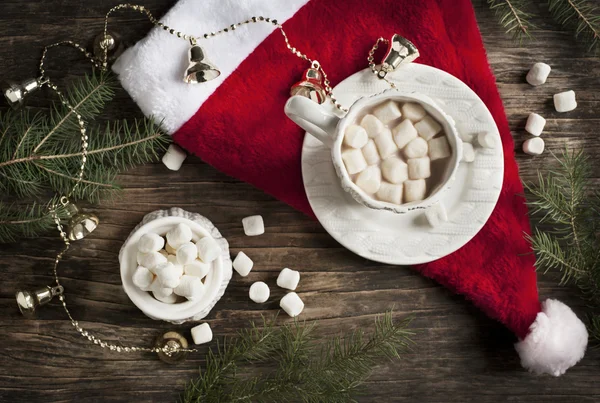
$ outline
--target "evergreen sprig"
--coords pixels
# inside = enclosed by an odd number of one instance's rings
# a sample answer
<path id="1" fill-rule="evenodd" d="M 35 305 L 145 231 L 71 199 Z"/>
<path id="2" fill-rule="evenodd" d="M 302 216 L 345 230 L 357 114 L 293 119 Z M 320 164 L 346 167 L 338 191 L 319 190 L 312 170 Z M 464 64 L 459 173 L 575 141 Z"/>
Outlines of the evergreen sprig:
<path id="1" fill-rule="evenodd" d="M 580 38 L 589 45 L 589 50 L 593 50 L 598 46 L 600 39 L 600 7 L 586 0 L 548 0 L 549 10 L 555 20 L 567 29 L 571 29 L 575 31 L 575 37 Z"/>
<path id="2" fill-rule="evenodd" d="M 265 402 L 269 401 L 302 402 L 350 402 L 361 392 L 361 388 L 374 369 L 383 359 L 400 359 L 400 353 L 408 348 L 411 343 L 410 337 L 412 333 L 407 330 L 410 320 L 403 320 L 397 323 L 392 319 L 392 311 L 388 312 L 376 319 L 374 332 L 369 337 L 361 330 L 354 330 L 344 336 L 334 337 L 324 342 L 319 342 L 312 336 L 315 325 L 297 321 L 278 328 L 274 327 L 274 321 L 264 321 L 261 327 L 253 323 L 250 329 L 239 332 L 237 336 L 217 346 L 216 352 L 210 350 L 206 362 L 206 368 L 199 377 L 188 384 L 181 399 L 184 403 L 201 402 Z M 276 370 L 272 372 L 256 370 L 258 363 L 276 364 Z M 254 369 L 251 375 L 243 371 L 248 366 Z"/>
<path id="3" fill-rule="evenodd" d="M 22 206 L 0 202 L 0 239 L 4 242 L 11 242 L 23 237 L 38 237 L 55 225 L 53 214 L 49 214 L 50 208 L 57 205 L 54 210 L 59 219 L 67 219 L 68 214 L 65 208 L 62 204 L 58 203 L 56 199 L 52 199 L 46 204 L 39 204 L 35 203 L 29 206 Z"/>
<path id="4" fill-rule="evenodd" d="M 526 11 L 526 5 L 524 0 L 486 0 L 491 10 L 493 10 L 498 19 L 498 22 L 505 28 L 505 32 L 510 35 L 516 40 L 520 42 L 522 39 L 531 37 L 531 31 L 536 28 L 531 21 L 532 14 Z"/>
<path id="5" fill-rule="evenodd" d="M 552 270 L 558 270 L 562 273 L 561 284 L 572 282 L 577 285 L 588 302 L 591 309 L 589 328 L 591 336 L 600 342 L 600 240 L 598 236 L 600 212 L 600 198 L 594 190 L 590 179 L 591 167 L 588 157 L 581 151 L 565 151 L 558 160 L 558 168 L 544 174 L 538 173 L 538 185 L 527 184 L 525 185 L 533 197 L 529 204 L 532 209 L 532 213 L 540 216 L 540 226 L 546 224 L 550 226 L 549 230 L 535 228 L 530 240 L 537 257 L 537 267 L 545 272 Z"/>

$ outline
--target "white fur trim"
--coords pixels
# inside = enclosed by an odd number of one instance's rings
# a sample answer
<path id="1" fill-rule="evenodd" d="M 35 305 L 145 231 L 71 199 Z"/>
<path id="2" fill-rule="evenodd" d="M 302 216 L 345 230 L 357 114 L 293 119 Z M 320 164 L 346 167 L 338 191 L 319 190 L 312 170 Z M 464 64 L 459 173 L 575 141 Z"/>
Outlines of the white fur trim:
<path id="1" fill-rule="evenodd" d="M 206 58 L 221 71 L 221 76 L 211 81 L 195 85 L 183 83 L 183 73 L 188 64 L 187 53 L 190 46 L 189 42 L 168 33 L 161 28 L 153 28 L 146 37 L 124 52 L 114 64 L 112 70 L 119 75 L 121 83 L 146 116 L 152 116 L 158 121 L 162 121 L 163 127 L 172 134 L 191 118 L 205 101 L 264 39 L 276 29 L 274 25 L 264 22 L 257 22 L 238 27 L 233 31 L 205 39 L 201 38 L 197 43 L 205 50 Z M 180 0 L 160 21 L 177 30 L 191 35 L 200 36 L 207 32 L 216 31 L 255 16 L 269 17 L 276 20 L 281 24 L 293 16 L 309 0 Z M 295 45 L 300 38 L 289 38 Z M 286 46 L 281 37 L 278 46 Z M 289 57 L 296 57 L 289 52 Z"/>
<path id="2" fill-rule="evenodd" d="M 530 333 L 522 340 L 514 345 L 521 359 L 521 364 L 531 372 L 538 374 L 549 374 L 555 376 L 559 376 L 563 374 L 571 367 L 581 360 L 585 353 L 588 340 L 588 333 L 584 324 L 568 306 L 557 300 L 548 299 L 542 303 L 542 312 L 538 313 L 535 321 L 530 327 Z"/>

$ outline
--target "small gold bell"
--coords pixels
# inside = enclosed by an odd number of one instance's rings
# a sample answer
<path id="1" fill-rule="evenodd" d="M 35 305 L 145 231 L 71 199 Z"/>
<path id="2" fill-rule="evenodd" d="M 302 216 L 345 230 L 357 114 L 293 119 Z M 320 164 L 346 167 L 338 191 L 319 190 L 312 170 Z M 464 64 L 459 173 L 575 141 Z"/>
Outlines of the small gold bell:
<path id="1" fill-rule="evenodd" d="M 184 78 L 184 82 L 190 84 L 194 84 L 206 82 L 216 78 L 221 74 L 219 70 L 206 59 L 202 47 L 195 45 L 188 50 L 188 58 L 190 62 L 185 71 Z"/>
<path id="2" fill-rule="evenodd" d="M 182 351 L 181 349 L 188 349 L 188 343 L 185 337 L 176 331 L 170 331 L 158 337 L 155 342 L 155 347 L 163 350 L 157 353 L 160 360 L 170 364 L 174 364 L 185 360 L 188 354 L 186 351 Z"/>
<path id="3" fill-rule="evenodd" d="M 302 80 L 293 85 L 290 92 L 291 96 L 298 95 L 306 97 L 319 104 L 321 104 L 325 102 L 327 94 L 322 85 L 323 78 L 321 73 L 318 69 L 311 67 L 304 72 Z"/>
<path id="4" fill-rule="evenodd" d="M 410 41 L 395 33 L 389 43 L 387 52 L 383 60 L 378 76 L 382 79 L 387 74 L 397 69 L 402 63 L 406 63 L 414 61 L 415 59 L 419 57 L 419 52 L 415 45 Z"/>
<path id="5" fill-rule="evenodd" d="M 35 312 L 37 307 L 45 304 L 51 301 L 54 296 L 61 295 L 63 294 L 64 290 L 62 286 L 50 287 L 52 286 L 47 286 L 47 287 L 33 291 L 19 290 L 15 295 L 18 307 L 22 315 L 26 317 L 31 318 L 35 316 Z"/>
<path id="6" fill-rule="evenodd" d="M 125 46 L 121 38 L 117 33 L 111 31 L 107 31 L 106 36 L 102 33 L 96 36 L 93 43 L 93 49 L 94 55 L 97 59 L 102 60 L 104 56 L 104 50 L 107 49 L 107 60 L 112 61 L 116 60 L 125 50 Z"/>
<path id="7" fill-rule="evenodd" d="M 7 82 L 5 87 L 3 91 L 4 96 L 9 105 L 14 109 L 18 109 L 24 102 L 26 96 L 31 93 L 39 89 L 44 82 L 40 79 L 29 79 L 24 81 L 20 84 L 13 82 Z"/>
<path id="8" fill-rule="evenodd" d="M 99 223 L 99 220 L 97 216 L 91 213 L 81 213 L 75 204 L 71 203 L 66 203 L 65 207 L 70 217 L 67 226 L 67 232 L 68 238 L 72 241 L 79 240 L 85 237 L 95 230 Z"/>

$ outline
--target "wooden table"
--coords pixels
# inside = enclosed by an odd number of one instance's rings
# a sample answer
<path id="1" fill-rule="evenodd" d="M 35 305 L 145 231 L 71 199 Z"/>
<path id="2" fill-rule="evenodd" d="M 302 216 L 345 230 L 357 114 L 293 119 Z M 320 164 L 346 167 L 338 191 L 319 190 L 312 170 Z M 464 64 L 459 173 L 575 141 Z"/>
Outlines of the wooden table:
<path id="1" fill-rule="evenodd" d="M 264 313 L 274 313 L 283 292 L 274 287 L 272 300 L 263 306 L 251 303 L 246 296 L 250 282 L 261 280 L 273 281 L 280 268 L 291 265 L 302 270 L 302 295 L 307 304 L 303 319 L 319 319 L 318 334 L 331 335 L 343 329 L 370 325 L 376 315 L 395 305 L 398 316 L 414 314 L 415 349 L 398 362 L 381 364 L 368 384 L 369 394 L 362 401 L 479 402 L 519 401 L 538 402 L 591 402 L 600 400 L 599 351 L 589 351 L 583 361 L 561 378 L 532 376 L 523 371 L 513 347 L 514 335 L 463 299 L 406 268 L 373 263 L 346 251 L 315 222 L 257 189 L 223 175 L 197 159 L 190 157 L 178 173 L 168 172 L 160 163 L 139 167 L 119 177 L 124 188 L 122 200 L 95 208 L 103 223 L 87 241 L 76 243 L 60 270 L 74 316 L 85 327 L 109 340 L 146 344 L 171 325 L 150 320 L 134 307 L 122 290 L 117 261 L 118 250 L 132 228 L 150 211 L 175 205 L 209 216 L 230 242 L 234 255 L 241 247 L 252 255 L 257 266 L 247 279 L 234 275 L 227 292 L 208 318 L 217 336 L 230 335 Z M 203 364 L 203 354 L 193 355 L 183 364 L 170 367 L 148 354 L 117 354 L 92 347 L 74 331 L 57 302 L 41 310 L 38 320 L 25 320 L 18 314 L 13 295 L 18 287 L 33 288 L 51 283 L 51 263 L 60 244 L 53 232 L 46 237 L 0 246 L 0 310 L 2 358 L 0 362 L 0 402 L 98 401 L 175 401 L 184 385 Z M 523 177 L 528 180 L 553 159 L 548 152 L 540 158 L 527 157 L 519 150 L 525 137 L 524 122 L 530 110 L 548 117 L 545 136 L 547 150 L 560 151 L 566 142 L 572 147 L 585 147 L 591 155 L 600 155 L 598 135 L 600 96 L 600 61 L 586 53 L 583 45 L 576 45 L 570 33 L 561 32 L 541 5 L 537 40 L 520 47 L 506 37 L 483 0 L 475 1 L 477 15 L 514 135 L 518 159 Z M 0 6 L 0 71 L 3 78 L 18 79 L 34 76 L 41 47 L 58 39 L 77 38 L 87 44 L 101 29 L 103 15 L 117 0 L 80 1 L 74 0 L 4 0 Z M 560 298 L 581 314 L 586 310 L 575 289 L 557 286 L 557 274 L 539 275 L 540 296 Z M 63 61 L 55 57 L 49 73 L 66 81 L 88 69 L 69 51 L 60 51 Z M 134 42 L 151 27 L 142 17 L 129 13 L 116 18 L 119 32 Z M 552 65 L 552 80 L 534 92 L 524 79 L 530 64 L 542 60 Z M 577 91 L 578 110 L 562 116 L 553 111 L 551 94 L 568 89 Z M 263 214 L 268 228 L 264 237 L 245 238 L 239 221 L 250 214 Z M 140 116 L 140 112 L 123 92 L 106 113 L 110 118 Z M 142 2 L 159 16 L 167 10 L 174 0 L 147 0 Z M 188 333 L 189 325 L 176 327 Z M 46 105 L 38 97 L 33 104 Z M 597 163 L 594 176 L 600 177 Z"/>

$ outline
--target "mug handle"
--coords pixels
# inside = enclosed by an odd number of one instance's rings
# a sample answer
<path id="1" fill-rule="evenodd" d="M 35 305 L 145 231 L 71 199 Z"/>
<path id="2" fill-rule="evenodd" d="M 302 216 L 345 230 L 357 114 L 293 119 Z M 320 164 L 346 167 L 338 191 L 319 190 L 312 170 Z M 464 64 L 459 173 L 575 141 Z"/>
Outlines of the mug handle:
<path id="1" fill-rule="evenodd" d="M 299 126 L 330 148 L 332 147 L 337 125 L 340 118 L 325 110 L 324 107 L 305 97 L 296 95 L 287 100 L 284 110 L 286 115 Z"/>

